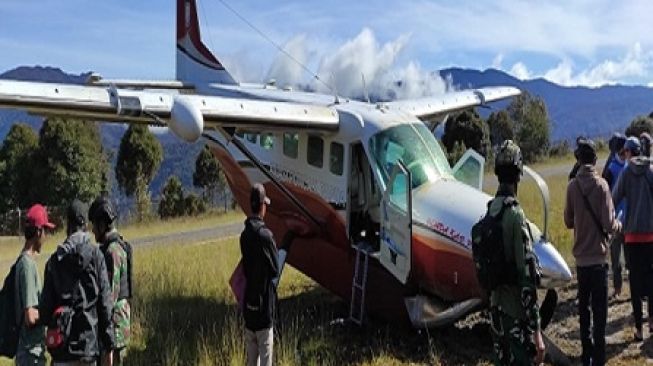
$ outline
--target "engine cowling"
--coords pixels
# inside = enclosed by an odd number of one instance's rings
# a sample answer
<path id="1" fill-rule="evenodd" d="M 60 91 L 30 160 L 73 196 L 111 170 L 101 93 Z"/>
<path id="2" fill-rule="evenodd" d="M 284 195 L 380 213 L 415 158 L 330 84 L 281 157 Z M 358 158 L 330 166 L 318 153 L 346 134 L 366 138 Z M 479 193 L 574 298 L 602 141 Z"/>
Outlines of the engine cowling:
<path id="1" fill-rule="evenodd" d="M 202 114 L 198 107 L 195 106 L 192 101 L 182 96 L 176 96 L 173 101 L 171 112 L 171 117 L 169 127 L 176 136 L 188 142 L 195 142 L 200 138 L 204 127 L 204 119 Z"/>

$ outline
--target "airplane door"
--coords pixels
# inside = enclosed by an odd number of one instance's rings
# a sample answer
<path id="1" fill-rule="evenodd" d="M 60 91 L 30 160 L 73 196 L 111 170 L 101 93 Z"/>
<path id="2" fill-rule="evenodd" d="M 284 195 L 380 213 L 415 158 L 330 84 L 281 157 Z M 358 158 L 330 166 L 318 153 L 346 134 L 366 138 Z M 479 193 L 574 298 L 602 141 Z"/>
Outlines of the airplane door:
<path id="1" fill-rule="evenodd" d="M 456 179 L 477 189 L 482 190 L 483 186 L 484 165 L 485 161 L 484 157 L 472 149 L 468 149 L 452 169 L 454 176 Z"/>
<path id="2" fill-rule="evenodd" d="M 411 174 L 402 162 L 398 161 L 394 167 L 388 185 L 381 202 L 381 209 L 380 261 L 398 280 L 405 284 L 408 278 L 411 266 L 412 224 L 412 209 Z"/>

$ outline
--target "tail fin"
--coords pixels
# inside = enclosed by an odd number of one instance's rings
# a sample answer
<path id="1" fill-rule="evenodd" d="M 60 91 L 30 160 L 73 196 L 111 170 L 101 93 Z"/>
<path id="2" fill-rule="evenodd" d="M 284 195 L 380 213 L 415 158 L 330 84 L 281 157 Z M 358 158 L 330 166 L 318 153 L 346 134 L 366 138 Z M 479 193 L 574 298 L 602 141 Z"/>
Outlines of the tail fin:
<path id="1" fill-rule="evenodd" d="M 201 41 L 200 29 L 197 14 L 197 9 L 196 0 L 177 0 L 177 13 L 176 76 L 177 80 L 191 83 L 199 85 L 211 83 L 217 83 L 234 85 L 238 84 L 235 80 L 218 60 Z"/>

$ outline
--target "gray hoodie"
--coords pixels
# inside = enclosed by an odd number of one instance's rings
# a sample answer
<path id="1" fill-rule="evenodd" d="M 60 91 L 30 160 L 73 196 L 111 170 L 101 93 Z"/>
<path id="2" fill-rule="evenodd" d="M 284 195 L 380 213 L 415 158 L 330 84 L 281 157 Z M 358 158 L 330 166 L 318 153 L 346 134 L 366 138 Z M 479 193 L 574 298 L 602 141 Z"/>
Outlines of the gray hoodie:
<path id="1" fill-rule="evenodd" d="M 577 174 L 568 184 L 564 216 L 564 220 L 567 227 L 574 230 L 574 241 L 573 254 L 578 266 L 588 266 L 607 263 L 608 241 L 604 234 L 611 234 L 620 229 L 620 223 L 615 217 L 614 207 L 607 182 L 599 176 L 593 165 L 581 165 Z M 586 197 L 592 211 L 599 223 L 595 221 L 585 204 L 583 196 Z"/>
<path id="2" fill-rule="evenodd" d="M 653 172 L 651 169 L 649 157 L 635 157 L 629 161 L 626 167 L 620 175 L 613 190 L 613 201 L 617 204 L 625 199 L 627 209 L 626 213 L 624 231 L 626 243 L 641 242 L 653 242 L 653 229 L 653 192 Z"/>

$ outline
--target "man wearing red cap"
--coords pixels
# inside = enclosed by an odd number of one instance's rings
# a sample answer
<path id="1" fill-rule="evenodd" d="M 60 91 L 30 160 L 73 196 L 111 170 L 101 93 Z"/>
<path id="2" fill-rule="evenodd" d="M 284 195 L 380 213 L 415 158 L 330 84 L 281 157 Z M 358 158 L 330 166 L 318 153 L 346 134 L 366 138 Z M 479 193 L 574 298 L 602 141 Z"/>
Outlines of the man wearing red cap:
<path id="1" fill-rule="evenodd" d="M 39 204 L 35 204 L 27 211 L 24 231 L 25 241 L 24 247 L 16 263 L 17 299 L 16 303 L 20 311 L 16 312 L 22 318 L 17 320 L 21 323 L 18 346 L 15 360 L 17 365 L 45 365 L 45 352 L 44 341 L 45 331 L 43 326 L 39 324 L 39 313 L 38 309 L 41 290 L 41 281 L 38 274 L 35 258 L 40 252 L 46 235 L 46 229 L 52 229 L 56 226 L 49 222 L 46 208 Z"/>

